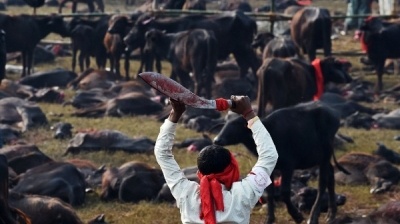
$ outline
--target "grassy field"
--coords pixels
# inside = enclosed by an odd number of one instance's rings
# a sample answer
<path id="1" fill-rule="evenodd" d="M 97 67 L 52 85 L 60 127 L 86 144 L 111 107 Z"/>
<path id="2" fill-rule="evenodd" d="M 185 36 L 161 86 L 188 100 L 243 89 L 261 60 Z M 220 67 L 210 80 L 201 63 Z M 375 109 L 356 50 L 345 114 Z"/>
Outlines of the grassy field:
<path id="1" fill-rule="evenodd" d="M 180 223 L 179 211 L 174 205 L 166 204 L 155 204 L 144 202 L 138 204 L 126 203 L 115 201 L 105 203 L 99 200 L 99 189 L 94 193 L 87 195 L 86 204 L 76 208 L 79 215 L 83 220 L 87 220 L 100 213 L 105 213 L 107 222 L 118 224 L 139 224 L 162 223 L 169 224 Z M 70 107 L 64 107 L 54 104 L 39 104 L 45 112 L 51 124 L 59 121 L 70 122 L 76 130 L 89 128 L 102 129 L 115 129 L 123 132 L 131 136 L 146 136 L 155 140 L 161 124 L 152 117 L 139 116 L 135 117 L 90 119 L 73 117 L 69 114 L 74 110 Z M 62 157 L 69 141 L 54 140 L 48 126 L 27 133 L 23 137 L 26 141 L 34 143 L 45 153 L 57 160 L 65 160 L 73 157 L 94 160 L 98 165 L 105 164 L 109 166 L 118 166 L 126 162 L 136 160 L 146 162 L 158 168 L 153 155 L 126 154 L 122 152 L 108 153 L 104 152 L 92 153 L 83 153 L 73 156 Z M 368 186 L 336 186 L 336 192 L 347 195 L 347 203 L 339 209 L 339 215 L 350 214 L 366 214 L 388 200 L 399 199 L 400 195 L 397 191 L 380 195 L 370 195 Z M 382 142 L 389 147 L 398 151 L 398 143 L 392 139 L 399 132 L 388 130 L 374 130 L 368 131 L 345 128 L 341 128 L 339 132 L 351 136 L 356 143 L 346 145 L 335 153 L 339 157 L 345 153 L 355 151 L 370 152 L 376 148 L 376 142 Z M 242 155 L 238 158 L 242 174 L 246 173 L 256 161 L 242 145 L 228 147 L 229 149 Z M 333 51 L 347 51 L 351 50 L 358 51 L 360 47 L 359 43 L 353 40 L 350 35 L 333 41 Z M 175 150 L 174 153 L 179 164 L 183 167 L 195 165 L 196 154 L 183 151 Z M 70 68 L 71 58 L 57 58 L 54 63 L 35 66 L 36 71 L 44 70 L 57 67 Z M 114 1 L 108 0 L 105 11 L 110 12 L 131 10 L 135 7 L 124 7 L 122 1 Z M 253 211 L 250 223 L 261 223 L 265 222 L 266 212 L 265 207 L 256 207 Z M 284 204 L 279 204 L 276 211 L 278 223 L 293 223 L 287 213 Z M 345 1 L 316 1 L 317 5 L 325 6 L 331 9 L 344 11 Z M 201 135 L 182 126 L 177 130 L 177 141 L 190 137 L 195 137 Z M 29 7 L 9 7 L 6 13 L 15 14 L 31 12 Z M 399 76 L 384 76 L 385 87 L 398 83 Z M 361 77 L 365 79 L 375 81 L 375 75 L 361 72 L 354 72 L 352 77 Z M 349 58 L 353 63 L 353 71 L 360 71 L 360 65 L 357 57 Z M 38 8 L 38 13 L 50 13 L 57 12 L 56 8 L 44 8 Z M 376 105 L 371 104 L 368 106 L 376 106 L 393 108 L 397 105 L 388 105 L 381 103 Z M 132 61 L 131 74 L 135 74 L 138 64 Z M 261 6 L 265 1 L 256 0 L 252 2 L 254 6 Z M 164 63 L 163 71 L 167 74 L 170 68 L 168 64 Z M 17 79 L 18 75 L 8 74 L 8 78 Z M 48 39 L 62 39 L 54 35 L 49 35 Z M 73 93 L 67 89 L 67 96 L 71 97 Z M 61 118 L 53 114 L 62 114 Z M 322 224 L 325 216 L 321 215 Z M 63 11 L 69 13 L 69 8 Z"/>

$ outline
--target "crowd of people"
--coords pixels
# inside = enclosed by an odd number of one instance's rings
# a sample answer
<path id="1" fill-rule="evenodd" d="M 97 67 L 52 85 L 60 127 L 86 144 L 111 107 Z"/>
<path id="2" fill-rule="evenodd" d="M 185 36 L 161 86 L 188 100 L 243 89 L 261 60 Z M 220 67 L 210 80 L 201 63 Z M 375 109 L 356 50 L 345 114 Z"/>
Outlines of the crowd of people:
<path id="1" fill-rule="evenodd" d="M 391 15 L 396 13 L 396 4 L 398 4 L 398 0 L 347 0 L 347 16 L 358 15 L 366 15 L 372 13 L 372 5 L 374 1 L 378 1 L 379 15 Z M 342 30 L 342 35 L 346 35 L 349 30 L 355 30 L 354 38 L 359 40 L 360 36 L 359 29 L 364 18 L 358 18 L 348 17 L 345 21 L 345 27 L 343 31 Z"/>

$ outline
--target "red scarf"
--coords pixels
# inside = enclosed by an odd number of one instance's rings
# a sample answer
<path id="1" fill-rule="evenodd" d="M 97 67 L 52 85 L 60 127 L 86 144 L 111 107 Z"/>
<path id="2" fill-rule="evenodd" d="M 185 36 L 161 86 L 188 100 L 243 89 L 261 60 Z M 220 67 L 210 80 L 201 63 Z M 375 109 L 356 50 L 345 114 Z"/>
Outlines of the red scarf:
<path id="1" fill-rule="evenodd" d="M 319 100 L 323 93 L 324 89 L 324 79 L 321 67 L 321 60 L 317 58 L 312 63 L 313 68 L 314 66 L 316 79 L 316 84 L 317 90 L 313 98 L 314 101 Z"/>
<path id="2" fill-rule="evenodd" d="M 216 220 L 215 211 L 224 211 L 224 207 L 221 182 L 229 191 L 232 186 L 233 182 L 239 181 L 239 168 L 237 162 L 231 152 L 231 163 L 225 168 L 223 172 L 214 174 L 204 175 L 199 172 L 197 174 L 200 180 L 200 194 L 201 204 L 200 215 L 200 219 L 204 220 L 204 224 L 215 224 Z"/>

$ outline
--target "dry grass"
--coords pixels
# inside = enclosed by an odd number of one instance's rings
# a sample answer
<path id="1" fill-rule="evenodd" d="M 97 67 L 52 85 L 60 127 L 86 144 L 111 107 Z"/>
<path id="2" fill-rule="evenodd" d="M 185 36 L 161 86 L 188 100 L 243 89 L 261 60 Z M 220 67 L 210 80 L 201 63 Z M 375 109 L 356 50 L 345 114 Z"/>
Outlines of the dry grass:
<path id="1" fill-rule="evenodd" d="M 180 223 L 179 211 L 175 206 L 167 204 L 155 204 L 144 202 L 138 204 L 124 203 L 116 201 L 106 203 L 99 200 L 98 189 L 96 193 L 87 195 L 86 203 L 76 209 L 82 219 L 87 220 L 100 213 L 105 213 L 107 222 L 122 224 L 136 224 L 163 223 L 167 224 Z M 72 108 L 51 104 L 40 104 L 47 115 L 51 124 L 61 120 L 72 124 L 76 130 L 88 128 L 103 129 L 114 129 L 119 130 L 131 136 L 140 136 L 144 135 L 150 138 L 155 139 L 159 131 L 160 123 L 151 117 L 138 116 L 134 117 L 90 119 L 71 117 Z M 348 200 L 344 206 L 339 208 L 339 215 L 356 213 L 365 214 L 392 198 L 400 198 L 399 193 L 395 192 L 382 195 L 370 195 L 368 186 L 337 186 L 335 191 L 346 195 Z M 356 151 L 371 152 L 376 146 L 376 142 L 380 141 L 392 148 L 398 150 L 398 143 L 392 140 L 397 131 L 383 130 L 376 130 L 368 131 L 343 128 L 339 131 L 354 138 L 355 143 L 346 145 L 343 150 L 335 152 L 338 157 L 347 152 Z M 40 149 L 54 159 L 61 160 L 72 158 L 73 156 L 61 157 L 69 141 L 54 140 L 48 126 L 28 133 L 23 136 L 25 140 L 37 144 Z M 154 166 L 158 166 L 155 161 L 154 155 L 129 154 L 122 152 L 109 153 L 105 152 L 83 153 L 74 156 L 77 158 L 89 159 L 95 161 L 98 165 L 105 164 L 109 166 L 118 166 L 128 161 L 137 160 L 147 162 Z M 231 151 L 240 152 L 243 156 L 238 157 L 242 174 L 246 173 L 256 161 L 241 145 L 228 147 Z M 360 49 L 359 43 L 349 37 L 341 37 L 333 42 L 334 51 L 356 51 Z M 181 167 L 191 166 L 195 164 L 196 154 L 184 151 L 175 150 L 174 155 Z M 58 67 L 70 68 L 71 58 L 57 58 L 55 62 L 51 64 L 39 65 L 35 67 L 37 71 Z M 266 208 L 257 206 L 253 211 L 250 223 L 264 223 L 266 215 Z M 283 204 L 279 204 L 276 212 L 278 223 L 293 223 Z M 134 7 L 125 8 L 122 1 L 107 1 L 106 11 L 120 11 L 133 10 Z M 316 1 L 316 3 L 331 9 L 344 11 L 345 1 Z M 179 126 L 177 133 L 177 141 L 190 137 L 200 136 L 197 133 Z M 9 7 L 8 13 L 17 14 L 31 12 L 29 7 Z M 398 83 L 398 76 L 385 76 L 384 80 L 386 87 Z M 375 75 L 358 72 L 351 75 L 375 81 Z M 38 13 L 48 13 L 57 12 L 56 8 L 44 8 L 38 8 Z M 360 65 L 356 56 L 349 59 L 353 62 L 355 70 L 360 70 Z M 135 60 L 131 67 L 131 74 L 135 74 L 138 64 Z M 257 0 L 252 2 L 254 6 L 263 5 L 265 1 Z M 162 71 L 170 71 L 170 66 L 165 63 Z M 62 39 L 54 35 L 49 35 L 48 39 Z M 380 107 L 393 107 L 396 105 L 389 105 L 379 104 Z M 74 93 L 67 91 L 67 96 L 71 97 Z M 14 75 L 8 75 L 9 78 L 19 78 Z M 52 114 L 63 114 L 62 118 Z M 321 215 L 321 223 L 324 219 L 324 215 Z M 67 8 L 63 12 L 70 12 Z M 369 106 L 378 106 L 370 104 Z"/>

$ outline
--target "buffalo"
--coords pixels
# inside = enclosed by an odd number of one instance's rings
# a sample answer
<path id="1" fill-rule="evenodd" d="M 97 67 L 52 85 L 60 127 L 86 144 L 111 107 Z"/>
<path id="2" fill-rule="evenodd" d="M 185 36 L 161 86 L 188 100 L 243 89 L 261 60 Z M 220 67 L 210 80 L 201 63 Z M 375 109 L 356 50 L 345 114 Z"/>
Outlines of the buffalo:
<path id="1" fill-rule="evenodd" d="M 305 169 L 319 165 L 319 185 L 318 194 L 311 212 L 309 223 L 318 223 L 318 218 L 321 211 L 321 203 L 323 192 L 328 188 L 329 198 L 329 207 L 328 220 L 334 220 L 337 212 L 337 205 L 335 199 L 335 191 L 334 170 L 330 160 L 333 156 L 335 164 L 337 164 L 333 150 L 333 142 L 340 125 L 339 119 L 329 107 L 323 105 L 319 102 L 309 102 L 294 106 L 277 110 L 261 120 L 273 139 L 275 145 L 279 156 L 275 169 L 281 172 L 282 178 L 281 195 L 289 213 L 298 224 L 304 220 L 303 216 L 292 203 L 290 198 L 291 188 L 291 181 L 294 169 Z M 241 116 L 227 122 L 221 131 L 214 139 L 214 143 L 221 146 L 243 143 L 252 154 L 257 155 L 256 149 L 256 145 L 252 137 L 252 133 L 250 129 L 246 128 L 246 121 Z M 275 223 L 274 209 L 275 209 L 273 197 L 268 197 L 268 216 L 267 223 Z M 267 186 L 268 195 L 274 195 L 274 185 Z M 345 173 L 349 173 L 339 165 L 338 168 Z M 271 175 L 272 182 L 275 176 Z"/>
<path id="2" fill-rule="evenodd" d="M 291 26 L 291 36 L 294 42 L 303 53 L 308 55 L 310 61 L 313 61 L 316 57 L 316 50 L 322 48 L 324 49 L 324 57 L 331 56 L 332 45 L 331 40 L 331 30 L 332 24 L 330 14 L 328 9 L 315 7 L 304 7 L 295 13 L 292 19 Z"/>
<path id="3" fill-rule="evenodd" d="M 81 151 L 97 151 L 102 149 L 111 151 L 118 150 L 122 150 L 129 153 L 149 153 L 153 151 L 155 143 L 154 141 L 145 137 L 133 138 L 126 135 L 118 131 L 110 130 L 100 130 L 102 131 L 82 132 L 78 133 L 70 140 L 66 151 L 64 155 L 66 155 L 70 153 L 75 154 L 79 153 Z"/>
<path id="4" fill-rule="evenodd" d="M 257 31 L 257 26 L 255 21 L 240 11 L 228 12 L 221 15 L 211 16 L 195 15 L 183 16 L 175 18 L 164 18 L 158 19 L 147 13 L 139 17 L 132 29 L 124 39 L 125 43 L 128 45 L 134 45 L 145 46 L 145 35 L 148 30 L 155 29 L 164 30 L 168 33 L 174 33 L 191 29 L 205 29 L 213 31 L 218 43 L 217 49 L 218 55 L 218 59 L 225 59 L 232 53 L 239 65 L 241 73 L 241 77 L 244 78 L 248 71 L 248 68 L 252 68 L 253 73 L 255 73 L 259 66 L 260 62 L 257 60 L 256 55 L 251 46 L 254 36 Z"/>
<path id="5" fill-rule="evenodd" d="M 398 37 L 400 37 L 400 23 L 385 24 L 378 18 L 374 17 L 370 17 L 365 19 L 360 28 L 362 32 L 361 41 L 363 50 L 365 50 L 367 54 L 369 59 L 375 67 L 377 75 L 377 82 L 375 86 L 375 92 L 378 93 L 383 90 L 383 85 L 382 78 L 384 71 L 384 67 L 386 59 L 391 58 L 400 58 L 400 48 L 397 43 Z"/>
<path id="6" fill-rule="evenodd" d="M 165 181 L 161 170 L 153 168 L 143 162 L 132 161 L 122 165 L 118 168 L 114 167 L 109 169 L 103 174 L 102 185 L 102 189 L 100 197 L 103 200 L 109 200 L 115 198 L 119 198 L 119 200 L 127 202 L 138 202 L 142 200 L 151 200 L 156 198 Z"/>
<path id="7" fill-rule="evenodd" d="M 211 98 L 211 88 L 214 78 L 213 78 L 217 62 L 217 48 L 218 44 L 213 32 L 202 29 L 194 29 L 175 33 L 166 34 L 159 30 L 151 30 L 146 33 L 146 41 L 145 50 L 152 52 L 155 52 L 155 55 L 165 58 L 172 64 L 172 71 L 171 78 L 176 80 L 178 78 L 185 87 L 190 88 L 192 82 L 189 73 L 193 71 L 194 87 L 194 93 L 198 95 L 203 95 L 207 98 Z"/>
<path id="8" fill-rule="evenodd" d="M 35 194 L 56 197 L 74 206 L 83 204 L 85 199 L 86 182 L 83 176 L 73 164 L 62 162 L 49 162 L 28 170 L 24 173 L 19 175 L 16 180 L 18 183 L 13 189 L 14 192 L 29 194 Z"/>
<path id="9" fill-rule="evenodd" d="M 264 61 L 257 74 L 259 76 L 258 103 L 258 116 L 262 118 L 265 114 L 265 107 L 267 103 L 271 104 L 274 110 L 285 107 L 294 105 L 298 103 L 320 98 L 323 93 L 325 85 L 330 82 L 339 83 L 346 83 L 351 82 L 352 78 L 347 72 L 345 62 L 331 57 L 321 59 L 317 59 L 311 64 L 307 63 L 302 60 L 293 58 L 284 59 L 278 58 L 270 58 Z"/>
<path id="10" fill-rule="evenodd" d="M 70 35 L 62 18 L 54 15 L 38 17 L 27 15 L 12 16 L 6 15 L 0 15 L 0 28 L 4 30 L 6 33 L 5 39 L 7 52 L 22 51 L 22 57 L 23 67 L 22 76 L 32 73 L 31 72 L 33 53 L 34 50 L 39 41 L 51 33 L 56 33 L 64 37 Z"/>

